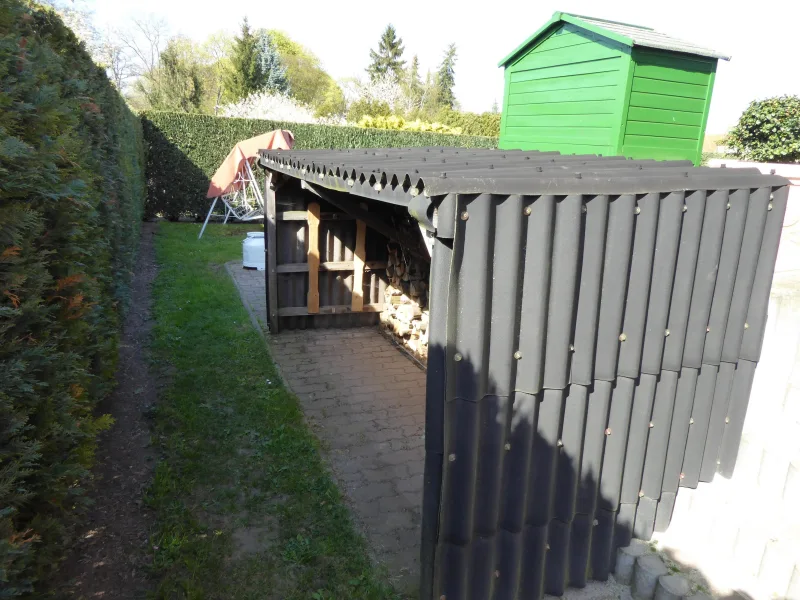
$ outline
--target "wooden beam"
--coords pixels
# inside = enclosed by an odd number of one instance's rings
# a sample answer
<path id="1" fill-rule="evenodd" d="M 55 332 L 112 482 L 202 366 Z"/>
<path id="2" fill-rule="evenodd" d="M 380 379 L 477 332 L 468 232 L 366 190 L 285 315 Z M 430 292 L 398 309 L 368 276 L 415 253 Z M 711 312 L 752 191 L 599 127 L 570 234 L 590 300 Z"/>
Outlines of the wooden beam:
<path id="1" fill-rule="evenodd" d="M 319 268 L 320 272 L 329 271 L 355 271 L 355 261 L 338 261 L 336 262 L 330 262 L 320 263 Z M 276 267 L 279 274 L 294 273 L 303 273 L 308 272 L 308 263 L 285 263 Z M 388 266 L 386 261 L 372 261 L 364 263 L 364 271 L 374 271 L 384 269 Z"/>
<path id="2" fill-rule="evenodd" d="M 364 305 L 363 290 L 363 281 L 366 253 L 366 223 L 360 219 L 356 221 L 356 241 L 354 253 L 354 272 L 351 307 L 354 312 L 358 312 L 362 311 Z"/>
<path id="3" fill-rule="evenodd" d="M 308 228 L 309 232 L 308 239 L 308 252 L 307 256 L 308 268 L 308 291 L 307 306 L 309 315 L 319 313 L 320 308 L 319 291 L 319 267 L 320 263 L 319 240 L 320 206 L 318 202 L 310 202 L 307 211 Z"/>
<path id="4" fill-rule="evenodd" d="M 325 315 L 338 314 L 353 313 L 351 306 L 345 305 L 333 305 L 329 306 L 324 306 L 320 307 L 318 312 L 313 314 Z M 302 316 L 307 316 L 313 313 L 308 312 L 307 307 L 288 307 L 279 309 L 279 317 Z M 368 313 L 382 312 L 384 307 L 383 304 L 369 304 L 364 306 L 360 312 L 370 312 Z"/>
<path id="5" fill-rule="evenodd" d="M 277 217 L 279 221 L 307 221 L 307 211 L 285 211 L 278 213 Z M 340 220 L 352 220 L 356 218 L 346 213 L 332 212 L 324 212 L 320 214 L 320 221 L 326 221 L 331 220 L 335 221 Z"/>
<path id="6" fill-rule="evenodd" d="M 277 253 L 276 198 L 272 183 L 273 174 L 267 171 L 265 181 L 265 207 L 266 217 L 264 221 L 265 226 L 266 266 L 266 279 L 268 310 L 268 322 L 270 333 L 278 333 L 279 329 L 278 317 L 277 262 Z"/>

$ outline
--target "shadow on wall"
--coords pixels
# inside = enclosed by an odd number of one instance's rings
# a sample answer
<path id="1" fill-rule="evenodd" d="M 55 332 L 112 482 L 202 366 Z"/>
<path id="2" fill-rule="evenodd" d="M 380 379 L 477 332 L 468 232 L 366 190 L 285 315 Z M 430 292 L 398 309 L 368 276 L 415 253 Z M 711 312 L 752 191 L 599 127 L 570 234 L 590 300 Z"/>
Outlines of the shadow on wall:
<path id="1" fill-rule="evenodd" d="M 211 202 L 205 197 L 211 180 L 200 168 L 195 165 L 177 145 L 170 141 L 158 127 L 147 118 L 143 116 L 142 121 L 147 157 L 146 167 L 147 189 L 147 198 L 145 206 L 145 219 L 151 219 L 158 215 L 164 216 L 172 222 L 187 216 L 199 221 L 205 217 Z"/>
<path id="2" fill-rule="evenodd" d="M 569 587 L 583 588 L 593 580 L 605 581 L 616 571 L 617 549 L 627 546 L 638 536 L 648 540 L 661 519 L 670 520 L 672 501 L 663 503 L 669 514 L 657 514 L 659 502 L 639 495 L 647 453 L 626 451 L 628 432 L 617 431 L 613 426 L 651 418 L 651 405 L 638 400 L 655 397 L 655 390 L 624 377 L 614 382 L 597 381 L 592 387 L 578 385 L 532 394 L 515 391 L 505 395 L 495 382 L 463 356 L 449 367 L 458 370 L 458 381 L 473 381 L 476 390 L 487 390 L 476 403 L 460 397 L 470 393 L 455 394 L 455 399 L 446 401 L 439 416 L 435 406 L 426 407 L 426 461 L 422 553 L 421 598 L 522 600 L 564 595 Z M 710 593 L 711 586 L 703 573 L 679 562 L 669 551 L 660 553 L 663 565 L 652 570 L 649 579 L 653 589 L 636 589 L 639 598 L 654 598 L 659 575 L 684 575 L 687 593 Z M 429 391 L 442 391 L 446 379 L 453 381 L 453 372 L 442 378 L 440 369 L 455 352 L 438 344 L 429 346 Z M 742 600 L 750 597 L 741 591 L 715 598 Z M 441 473 L 441 505 L 437 501 L 436 477 Z M 443 440 L 430 429 L 444 422 Z M 647 556 L 657 552 L 646 546 Z"/>

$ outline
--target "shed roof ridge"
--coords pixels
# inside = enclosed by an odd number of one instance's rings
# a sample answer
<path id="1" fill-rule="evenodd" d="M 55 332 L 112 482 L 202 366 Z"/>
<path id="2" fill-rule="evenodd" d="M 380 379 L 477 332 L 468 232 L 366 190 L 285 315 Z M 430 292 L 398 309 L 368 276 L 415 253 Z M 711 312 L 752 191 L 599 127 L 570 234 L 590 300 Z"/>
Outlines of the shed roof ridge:
<path id="1" fill-rule="evenodd" d="M 655 31 L 654 28 L 644 26 L 635 24 L 618 21 L 611 20 L 607 19 L 603 19 L 586 15 L 581 15 L 573 13 L 561 12 L 561 14 L 573 17 L 578 19 L 585 20 L 589 20 L 602 23 L 606 23 L 610 24 L 621 25 L 628 27 L 631 27 L 648 31 Z"/>

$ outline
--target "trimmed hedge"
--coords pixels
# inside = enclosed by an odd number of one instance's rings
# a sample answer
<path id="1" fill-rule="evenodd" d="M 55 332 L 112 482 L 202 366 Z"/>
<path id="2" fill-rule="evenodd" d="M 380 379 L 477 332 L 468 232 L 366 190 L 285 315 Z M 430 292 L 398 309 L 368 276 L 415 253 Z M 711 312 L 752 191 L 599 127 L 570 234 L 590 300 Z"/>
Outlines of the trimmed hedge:
<path id="1" fill-rule="evenodd" d="M 182 216 L 204 217 L 210 205 L 206 195 L 211 177 L 234 145 L 239 141 L 276 129 L 290 129 L 295 137 L 295 149 L 445 146 L 488 148 L 495 148 L 498 140 L 494 138 L 344 127 L 244 119 L 235 119 L 189 114 L 149 112 L 142 115 L 144 132 L 147 148 L 147 169 L 148 191 L 146 214 L 150 217 L 160 214 L 174 220 Z"/>
<path id="2" fill-rule="evenodd" d="M 460 128 L 464 135 L 499 137 L 501 116 L 500 114 L 490 113 L 476 113 L 456 111 L 448 108 L 444 108 L 437 113 L 435 121 L 454 128 Z"/>
<path id="3" fill-rule="evenodd" d="M 52 10 L 19 0 L 0 2 L 0 279 L 0 560 L 0 598 L 26 595 L 57 569 L 76 517 L 87 503 L 82 487 L 92 466 L 96 432 L 111 425 L 111 418 L 94 416 L 95 404 L 112 389 L 122 312 L 127 302 L 131 269 L 136 253 L 145 191 L 141 125 L 78 40 Z"/>

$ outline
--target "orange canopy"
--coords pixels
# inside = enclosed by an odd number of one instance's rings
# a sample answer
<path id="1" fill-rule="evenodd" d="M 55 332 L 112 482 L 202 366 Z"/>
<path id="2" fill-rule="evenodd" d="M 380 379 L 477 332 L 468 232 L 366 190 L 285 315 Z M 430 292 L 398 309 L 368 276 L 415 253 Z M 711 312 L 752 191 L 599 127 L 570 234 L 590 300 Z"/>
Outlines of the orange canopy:
<path id="1" fill-rule="evenodd" d="M 212 178 L 207 194 L 207 198 L 214 198 L 231 192 L 238 173 L 244 166 L 244 161 L 257 157 L 259 149 L 283 149 L 288 150 L 292 148 L 294 141 L 293 134 L 287 130 L 276 130 L 237 143 L 224 160 Z"/>

